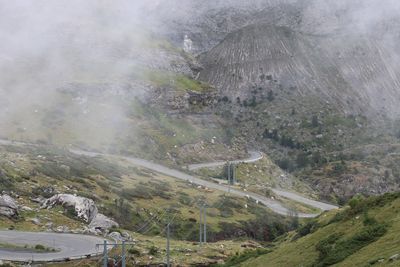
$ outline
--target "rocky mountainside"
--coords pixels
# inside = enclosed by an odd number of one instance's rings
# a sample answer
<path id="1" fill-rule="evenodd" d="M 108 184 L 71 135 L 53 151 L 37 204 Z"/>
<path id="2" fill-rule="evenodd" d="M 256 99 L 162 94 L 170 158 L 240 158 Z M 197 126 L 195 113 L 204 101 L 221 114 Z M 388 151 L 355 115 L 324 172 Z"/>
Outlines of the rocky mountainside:
<path id="1" fill-rule="evenodd" d="M 103 25 L 97 20 L 76 32 L 76 37 L 66 34 L 89 21 L 80 19 L 57 32 L 59 28 L 46 27 L 46 36 L 50 34 L 56 57 L 47 58 L 47 53 L 38 53 L 33 46 L 17 56 L 10 47 L 3 44 L 8 60 L 16 63 L 0 65 L 5 74 L 0 82 L 10 93 L 3 93 L 0 118 L 1 137 L 5 138 L 106 151 L 119 154 L 131 154 L 176 165 L 213 160 L 224 160 L 245 157 L 246 149 L 257 148 L 268 155 L 282 168 L 298 176 L 331 201 L 358 193 L 375 194 L 397 189 L 400 178 L 400 169 L 396 166 L 399 125 L 397 121 L 400 77 L 396 63 L 399 53 L 395 45 L 399 39 L 398 25 L 400 20 L 390 5 L 379 6 L 375 0 L 361 1 L 310 1 L 291 0 L 247 1 L 232 0 L 228 1 L 186 1 L 178 5 L 173 1 L 165 1 L 148 6 L 146 18 L 141 22 L 122 19 L 118 21 L 119 32 L 108 13 L 121 15 L 122 11 L 106 4 L 99 9 L 104 11 Z M 19 91 L 25 88 L 32 88 L 32 98 L 27 98 Z M 96 32 L 92 39 L 85 40 L 88 32 Z M 67 55 L 68 61 L 54 60 Z M 352 186 L 341 186 L 345 180 Z M 362 16 L 358 14 L 376 14 L 372 16 Z"/>
<path id="2" fill-rule="evenodd" d="M 399 53 L 394 44 L 399 40 L 399 33 L 396 26 L 400 20 L 394 11 L 398 7 L 393 3 L 381 6 L 375 1 L 311 1 L 270 1 L 241 3 L 237 1 L 216 5 L 199 4 L 193 13 L 176 17 L 174 33 L 169 36 L 173 42 L 185 34 L 193 41 L 192 53 L 197 54 L 202 67 L 198 71 L 198 79 L 214 86 L 217 90 L 218 103 L 214 107 L 214 112 L 221 115 L 231 124 L 236 136 L 246 140 L 247 146 L 260 147 L 273 158 L 281 167 L 302 177 L 325 196 L 349 197 L 356 193 L 373 194 L 396 190 L 399 180 L 398 169 L 392 164 L 397 154 L 399 109 L 397 104 L 400 98 L 399 83 L 399 70 L 396 63 Z M 363 146 L 376 148 L 364 150 Z M 371 166 L 380 166 L 375 171 Z M 341 186 L 345 180 L 347 186 Z"/>
<path id="3" fill-rule="evenodd" d="M 398 91 L 399 79 L 397 67 L 393 58 L 398 57 L 399 52 L 392 46 L 399 39 L 399 33 L 395 29 L 397 18 L 387 18 L 367 31 L 359 29 L 358 22 L 348 14 L 356 9 L 356 5 L 337 5 L 337 10 L 330 9 L 329 4 L 318 4 L 311 1 L 302 1 L 290 4 L 286 3 L 261 9 L 241 11 L 240 9 L 218 11 L 222 13 L 210 12 L 217 18 L 233 16 L 243 18 L 245 23 L 233 18 L 224 24 L 207 19 L 201 20 L 206 33 L 212 28 L 220 36 L 224 36 L 223 29 L 227 32 L 222 42 L 200 57 L 205 69 L 201 73 L 200 78 L 215 85 L 224 92 L 243 91 L 243 87 L 260 82 L 260 76 L 271 75 L 285 87 L 295 87 L 302 95 L 310 93 L 327 101 L 331 101 L 351 113 L 367 112 L 395 118 L 398 114 L 397 102 L 400 96 Z M 208 33 L 206 39 L 216 40 Z M 336 16 L 332 17 L 329 11 L 334 12 Z M 230 32 L 226 29 L 237 29 Z"/>

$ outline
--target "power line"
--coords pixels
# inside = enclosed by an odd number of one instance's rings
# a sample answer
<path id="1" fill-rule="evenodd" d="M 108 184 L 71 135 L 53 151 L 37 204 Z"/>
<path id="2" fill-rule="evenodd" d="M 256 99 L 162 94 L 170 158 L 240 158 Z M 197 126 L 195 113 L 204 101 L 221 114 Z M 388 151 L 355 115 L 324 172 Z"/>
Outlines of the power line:
<path id="1" fill-rule="evenodd" d="M 162 213 L 161 216 L 157 217 L 156 218 L 156 220 L 152 220 L 155 218 L 154 216 L 153 219 L 149 221 L 150 225 L 146 230 L 141 233 L 141 234 L 145 234 L 149 232 L 152 228 L 154 226 L 158 226 L 157 223 L 160 223 L 162 219 L 163 219 L 167 212 L 168 208 L 165 208 Z"/>

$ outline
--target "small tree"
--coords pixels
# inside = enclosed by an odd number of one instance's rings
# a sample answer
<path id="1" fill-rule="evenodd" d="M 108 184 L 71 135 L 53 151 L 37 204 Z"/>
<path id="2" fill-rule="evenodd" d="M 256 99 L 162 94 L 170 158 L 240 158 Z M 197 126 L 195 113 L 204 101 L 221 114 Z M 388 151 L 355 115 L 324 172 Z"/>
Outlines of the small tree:
<path id="1" fill-rule="evenodd" d="M 271 102 L 275 99 L 274 94 L 272 90 L 271 90 L 268 92 L 267 99 Z"/>
<path id="2" fill-rule="evenodd" d="M 316 128 L 317 127 L 319 126 L 319 122 L 318 117 L 317 115 L 313 115 L 312 118 L 311 123 L 312 127 Z"/>

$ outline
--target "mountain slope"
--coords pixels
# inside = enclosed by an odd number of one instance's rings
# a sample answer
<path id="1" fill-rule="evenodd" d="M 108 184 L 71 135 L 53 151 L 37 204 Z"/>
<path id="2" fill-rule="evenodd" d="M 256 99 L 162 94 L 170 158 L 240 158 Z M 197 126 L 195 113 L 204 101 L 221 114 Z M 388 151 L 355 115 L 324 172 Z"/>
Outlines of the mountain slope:
<path id="1" fill-rule="evenodd" d="M 389 260 L 392 256 L 400 252 L 400 243 L 398 239 L 398 233 L 400 229 L 400 194 L 388 194 L 378 197 L 373 197 L 363 200 L 355 199 L 350 202 L 350 206 L 337 212 L 331 212 L 321 215 L 315 222 L 310 222 L 295 233 L 290 234 L 276 244 L 268 254 L 241 264 L 240 266 L 274 266 L 334 266 L 398 266 L 400 260 Z"/>
<path id="2" fill-rule="evenodd" d="M 309 97 L 314 96 L 322 101 L 333 103 L 337 109 L 349 114 L 378 114 L 382 111 L 384 116 L 395 117 L 397 113 L 397 102 L 400 97 L 398 90 L 399 78 L 395 67 L 389 60 L 389 51 L 372 37 L 337 35 L 326 37 L 320 37 L 297 32 L 290 28 L 264 24 L 254 24 L 229 34 L 221 43 L 200 57 L 205 69 L 200 72 L 200 78 L 217 87 L 223 95 L 229 95 L 232 100 L 249 91 L 252 85 L 263 85 L 266 80 L 272 80 L 279 84 L 281 90 L 290 89 L 297 95 L 301 97 Z M 342 44 L 346 39 L 346 46 Z"/>

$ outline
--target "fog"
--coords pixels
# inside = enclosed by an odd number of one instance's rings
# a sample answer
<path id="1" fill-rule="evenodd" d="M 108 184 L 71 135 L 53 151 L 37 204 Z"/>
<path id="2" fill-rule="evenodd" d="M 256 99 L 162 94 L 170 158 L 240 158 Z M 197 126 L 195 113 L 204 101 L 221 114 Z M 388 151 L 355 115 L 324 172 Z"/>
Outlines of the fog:
<path id="1" fill-rule="evenodd" d="M 297 30 L 320 34 L 335 34 L 338 30 L 352 35 L 370 35 L 379 36 L 386 46 L 390 48 L 394 55 L 398 54 L 396 43 L 399 39 L 398 22 L 400 11 L 400 2 L 395 0 L 349 0 L 299 1 L 257 0 L 250 1 L 234 0 L 225 1 L 147 0 L 88 1 L 70 0 L 21 0 L 13 1 L 1 0 L 0 8 L 0 136 L 12 138 L 30 138 L 28 132 L 34 128 L 36 132 L 42 132 L 42 118 L 35 114 L 51 113 L 57 103 L 67 103 L 59 95 L 60 88 L 82 88 L 93 91 L 99 90 L 103 94 L 115 94 L 115 88 L 123 88 L 129 92 L 130 96 L 144 94 L 144 86 L 139 86 L 134 73 L 143 68 L 169 68 L 168 58 L 160 61 L 160 56 L 152 50 L 151 45 L 154 36 L 161 39 L 168 39 L 178 46 L 186 33 L 191 38 L 205 27 L 202 37 L 211 32 L 219 32 L 215 21 L 206 20 L 202 22 L 203 15 L 223 9 L 235 10 L 248 14 L 255 14 L 260 10 L 267 10 L 282 4 L 295 6 L 302 14 L 301 20 L 297 25 L 291 24 Z M 87 120 L 98 126 L 110 127 L 110 121 L 115 131 L 104 137 L 112 139 L 115 132 L 126 130 L 122 125 L 127 111 L 125 106 L 111 102 L 107 109 L 98 110 L 95 105 L 85 106 L 86 100 L 78 99 L 81 106 L 79 112 L 87 117 Z M 62 129 L 80 135 L 80 131 L 87 132 L 90 123 L 80 127 L 78 117 L 77 123 L 66 125 Z M 37 133 L 32 138 L 39 138 L 41 134 Z M 246 23 L 236 23 L 235 28 Z M 71 104 L 70 109 L 80 105 Z M 102 131 L 93 131 L 101 136 Z"/>
<path id="2" fill-rule="evenodd" d="M 126 111 L 116 103 L 107 103 L 107 113 L 92 104 L 90 108 L 86 97 L 69 106 L 55 107 L 68 101 L 60 98 L 60 88 L 91 90 L 94 95 L 96 90 L 105 95 L 119 87 L 128 87 L 132 82 L 132 76 L 138 65 L 147 64 L 137 56 L 143 54 L 150 29 L 158 22 L 145 14 L 151 12 L 157 1 L 41 1 L 0 1 L 0 64 L 0 97 L 1 101 L 0 114 L 0 132 L 3 137 L 18 138 L 39 138 L 46 132 L 48 126 L 43 125 L 43 118 L 56 109 L 71 113 L 76 112 L 85 117 L 85 126 L 77 118 L 73 124 L 64 125 L 61 129 L 69 132 L 79 139 L 80 131 L 86 132 L 91 127 L 110 127 L 110 125 L 100 125 L 107 121 L 114 124 L 125 115 Z M 96 135 L 102 135 L 105 131 L 96 131 Z M 132 89 L 132 94 L 140 93 Z M 18 136 L 13 128 L 18 128 Z M 110 134 L 107 138 L 113 138 Z"/>

